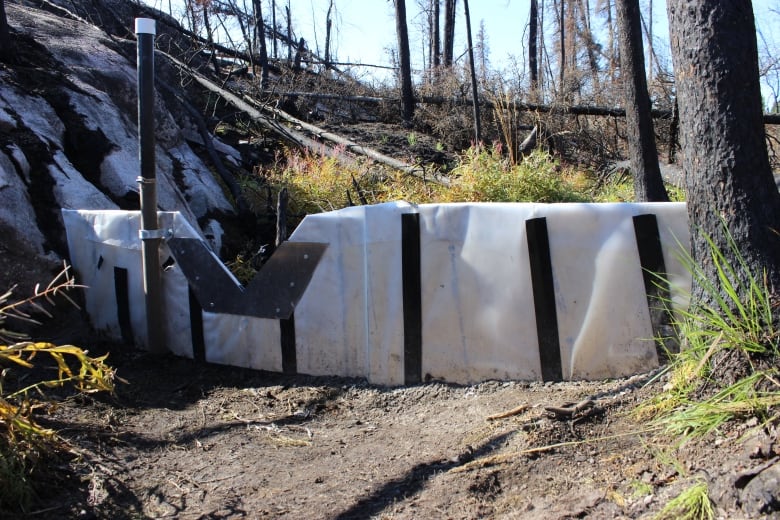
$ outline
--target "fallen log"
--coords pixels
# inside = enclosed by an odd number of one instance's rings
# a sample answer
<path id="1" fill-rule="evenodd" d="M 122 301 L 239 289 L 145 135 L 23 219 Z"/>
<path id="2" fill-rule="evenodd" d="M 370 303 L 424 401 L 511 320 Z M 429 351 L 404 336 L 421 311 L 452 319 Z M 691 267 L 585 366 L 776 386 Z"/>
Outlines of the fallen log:
<path id="1" fill-rule="evenodd" d="M 409 175 L 416 176 L 424 180 L 444 185 L 449 185 L 448 179 L 426 174 L 424 167 L 410 165 L 404 162 L 385 155 L 373 149 L 361 145 L 338 135 L 296 118 L 278 108 L 262 105 L 256 100 L 244 95 L 244 100 L 255 105 L 260 109 L 265 111 L 296 126 L 305 130 L 318 138 L 343 146 L 347 151 L 367 157 L 377 162 L 401 171 Z"/>
<path id="2" fill-rule="evenodd" d="M 502 104 L 503 107 L 519 111 L 590 116 L 625 117 L 625 110 L 621 108 L 585 105 L 552 105 L 527 103 L 516 101 L 511 101 L 507 104 Z M 337 100 L 370 104 L 393 103 L 400 103 L 400 99 L 388 97 L 344 95 L 312 92 L 294 92 L 277 93 L 283 97 L 303 97 L 312 99 Z M 464 97 L 422 96 L 415 99 L 416 103 L 422 104 L 441 105 L 449 104 L 457 106 L 472 106 L 471 98 Z M 673 119 L 673 110 L 652 109 L 652 117 L 659 119 Z M 780 125 L 780 114 L 763 114 L 764 124 L 773 125 Z M 496 108 L 497 104 L 484 99 L 479 102 L 482 107 L 489 108 Z"/>
<path id="3" fill-rule="evenodd" d="M 354 167 L 356 163 L 355 159 L 342 153 L 320 141 L 311 138 L 296 129 L 301 129 L 320 139 L 340 145 L 350 152 L 368 157 L 374 161 L 430 182 L 445 185 L 449 184 L 448 180 L 427 174 L 424 168 L 411 165 L 378 152 L 298 119 L 279 109 L 263 105 L 250 97 L 241 97 L 223 88 L 167 53 L 156 50 L 203 87 L 215 93 L 234 106 L 245 113 L 264 128 L 274 133 L 289 143 L 306 148 L 316 153 L 337 159 L 347 166 Z M 296 130 L 280 123 L 279 118 L 293 125 Z M 269 113 L 267 117 L 263 112 Z"/>

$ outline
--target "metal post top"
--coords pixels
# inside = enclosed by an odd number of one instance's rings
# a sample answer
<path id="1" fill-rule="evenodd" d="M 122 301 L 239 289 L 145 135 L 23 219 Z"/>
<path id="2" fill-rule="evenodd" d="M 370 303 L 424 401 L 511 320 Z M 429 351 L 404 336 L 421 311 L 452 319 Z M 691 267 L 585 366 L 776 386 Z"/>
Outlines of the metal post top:
<path id="1" fill-rule="evenodd" d="M 135 34 L 156 34 L 156 20 L 148 18 L 135 18 Z"/>

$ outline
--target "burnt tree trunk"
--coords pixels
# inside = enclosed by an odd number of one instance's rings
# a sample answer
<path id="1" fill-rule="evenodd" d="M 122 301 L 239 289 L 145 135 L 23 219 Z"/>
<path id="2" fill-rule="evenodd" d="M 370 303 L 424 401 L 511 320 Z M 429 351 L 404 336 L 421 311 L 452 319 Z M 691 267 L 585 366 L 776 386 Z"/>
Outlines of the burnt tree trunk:
<path id="1" fill-rule="evenodd" d="M 272 33 L 272 40 L 273 58 L 274 60 L 278 59 L 278 43 L 276 35 L 277 33 L 276 8 L 275 0 L 273 0 L 271 4 Z"/>
<path id="2" fill-rule="evenodd" d="M 668 0 L 668 12 L 679 110 L 682 165 L 685 174 L 693 257 L 711 283 L 719 288 L 717 269 L 711 258 L 707 235 L 734 266 L 738 265 L 721 222 L 725 224 L 748 267 L 759 279 L 765 276 L 775 297 L 780 293 L 780 194 L 773 180 L 765 142 L 758 68 L 758 57 L 754 16 L 750 2 L 725 2 L 718 0 Z M 693 303 L 712 303 L 712 297 L 696 286 L 693 295 Z M 746 287 L 739 287 L 740 296 L 746 296 Z M 737 276 L 744 283 L 744 275 Z"/>
<path id="3" fill-rule="evenodd" d="M 268 88 L 268 77 L 269 73 L 268 58 L 265 34 L 264 20 L 262 12 L 262 4 L 261 0 L 254 0 L 255 19 L 257 46 L 259 54 L 259 58 L 261 69 L 260 89 L 262 90 Z"/>
<path id="4" fill-rule="evenodd" d="M 431 38 L 431 65 L 434 70 L 438 68 L 441 64 L 441 54 L 440 31 L 440 0 L 432 0 L 432 4 L 433 11 L 432 15 Z"/>
<path id="5" fill-rule="evenodd" d="M 13 55 L 12 41 L 10 36 L 10 32 L 8 23 L 4 4 L 5 0 L 0 0 L 0 61 L 7 62 L 12 59 Z"/>
<path id="6" fill-rule="evenodd" d="M 530 3 L 529 40 L 529 63 L 531 86 L 532 93 L 536 93 L 538 86 L 538 53 L 537 49 L 538 45 L 538 5 L 537 0 L 531 0 Z"/>
<path id="7" fill-rule="evenodd" d="M 456 0 L 445 0 L 445 19 L 444 32 L 443 55 L 443 65 L 450 68 L 453 64 L 454 50 L 454 44 L 456 4 Z"/>
<path id="8" fill-rule="evenodd" d="M 409 43 L 406 16 L 405 0 L 395 0 L 396 14 L 396 27 L 398 42 L 398 48 L 400 67 L 401 95 L 402 117 L 404 124 L 411 125 L 414 113 L 414 101 L 412 87 Z"/>
<path id="9" fill-rule="evenodd" d="M 463 0 L 467 37 L 468 50 L 470 69 L 470 74 L 472 93 L 472 98 L 475 138 L 475 145 L 479 144 L 481 140 L 481 126 L 478 93 L 478 89 L 475 66 L 471 29 L 470 15 L 469 10 L 468 0 Z"/>
<path id="10" fill-rule="evenodd" d="M 560 0 L 559 9 L 559 22 L 560 50 L 559 88 L 559 94 L 562 96 L 565 91 L 564 85 L 565 79 L 566 57 L 566 40 L 565 17 L 565 0 Z"/>
<path id="11" fill-rule="evenodd" d="M 638 0 L 616 0 L 619 39 L 621 74 L 623 80 L 628 148 L 634 182 L 634 194 L 636 202 L 653 201 L 669 201 L 663 182 L 659 165 L 651 112 L 651 107 L 646 80 L 639 4 Z"/>
<path id="12" fill-rule="evenodd" d="M 288 6 L 285 7 L 286 20 L 287 26 L 288 57 L 287 58 L 288 62 L 292 62 L 292 51 L 294 44 L 293 45 L 292 32 L 291 9 L 290 10 L 289 0 L 288 1 Z"/>
<path id="13" fill-rule="evenodd" d="M 330 54 L 331 40 L 332 18 L 333 4 L 333 0 L 331 0 L 328 9 L 326 17 L 326 29 L 325 44 L 324 63 L 326 70 L 330 68 L 331 57 Z"/>
<path id="14" fill-rule="evenodd" d="M 208 11 L 210 6 L 210 2 L 204 2 L 202 7 L 203 11 L 203 19 L 209 45 L 209 49 L 212 63 L 216 74 L 220 75 L 220 66 L 216 48 L 214 46 L 213 31 L 211 25 Z"/>

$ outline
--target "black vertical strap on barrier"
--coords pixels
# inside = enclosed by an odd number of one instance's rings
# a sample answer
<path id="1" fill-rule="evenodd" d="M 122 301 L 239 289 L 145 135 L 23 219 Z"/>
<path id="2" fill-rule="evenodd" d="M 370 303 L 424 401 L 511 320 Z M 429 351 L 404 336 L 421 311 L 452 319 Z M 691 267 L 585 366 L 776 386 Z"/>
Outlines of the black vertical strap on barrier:
<path id="1" fill-rule="evenodd" d="M 195 295 L 191 287 L 188 287 L 189 310 L 193 359 L 200 361 L 205 361 L 205 342 L 203 326 L 203 310 Z"/>
<path id="2" fill-rule="evenodd" d="M 419 215 L 415 212 L 401 215 L 402 233 L 401 237 L 402 247 L 402 271 L 403 305 L 404 339 L 404 381 L 407 385 L 420 383 L 422 379 L 422 310 L 421 257 Z"/>
<path id="3" fill-rule="evenodd" d="M 296 343 L 294 313 L 287 319 L 279 319 L 280 329 L 280 336 L 282 360 L 282 371 L 286 374 L 297 374 L 297 368 Z"/>
<path id="4" fill-rule="evenodd" d="M 134 342 L 130 313 L 128 283 L 128 273 L 127 269 L 114 266 L 114 277 L 115 295 L 117 311 L 117 318 L 123 343 L 131 346 Z"/>
<path id="5" fill-rule="evenodd" d="M 644 284 L 654 337 L 661 340 L 668 332 L 664 330 L 670 327 L 672 318 L 669 311 L 670 290 L 667 278 L 662 246 L 656 216 L 652 214 L 643 214 L 632 217 Z M 656 347 L 659 363 L 668 361 L 666 352 L 661 341 L 656 341 Z"/>
<path id="6" fill-rule="evenodd" d="M 526 230 L 528 242 L 528 248 L 536 322 L 542 377 L 543 381 L 559 381 L 563 379 L 553 275 L 546 218 L 535 218 L 526 220 Z"/>

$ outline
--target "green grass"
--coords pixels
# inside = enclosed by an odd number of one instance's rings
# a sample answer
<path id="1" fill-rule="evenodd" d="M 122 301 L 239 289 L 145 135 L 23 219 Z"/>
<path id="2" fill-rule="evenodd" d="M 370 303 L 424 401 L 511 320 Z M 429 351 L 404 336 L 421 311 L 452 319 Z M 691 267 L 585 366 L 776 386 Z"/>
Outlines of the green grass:
<path id="1" fill-rule="evenodd" d="M 666 391 L 639 407 L 636 412 L 641 417 L 651 417 L 669 433 L 678 436 L 684 442 L 691 438 L 704 436 L 719 429 L 728 422 L 754 417 L 762 422 L 773 415 L 780 404 L 780 389 L 777 364 L 780 338 L 769 289 L 762 278 L 752 273 L 726 229 L 730 250 L 729 255 L 719 250 L 709 238 L 711 257 L 716 268 L 717 280 L 709 280 L 689 255 L 684 260 L 695 282 L 708 296 L 683 313 L 676 327 L 683 343 L 681 352 L 673 357 L 669 367 L 669 383 Z"/>
<path id="2" fill-rule="evenodd" d="M 264 171 L 262 177 L 253 176 L 243 179 L 242 186 L 253 208 L 257 210 L 268 205 L 268 186 L 272 192 L 271 200 L 284 186 L 290 191 L 290 213 L 300 215 L 345 208 L 351 199 L 354 204 L 359 203 L 357 185 L 369 204 L 403 200 L 414 203 L 453 202 L 589 202 L 595 200 L 591 194 L 592 183 L 586 174 L 562 167 L 545 152 L 535 151 L 516 165 L 502 155 L 499 148 L 473 147 L 460 156 L 457 164 L 448 174 L 453 186 L 447 187 L 425 182 L 417 178 L 399 173 L 358 164 L 353 168 L 346 168 L 336 160 L 308 152 L 289 151 L 277 161 L 276 165 Z"/>
<path id="3" fill-rule="evenodd" d="M 667 503 L 665 507 L 655 516 L 655 520 L 710 520 L 714 518 L 714 513 L 712 505 L 708 495 L 708 487 L 705 481 L 697 480 L 694 483 L 683 491 L 676 497 Z"/>

